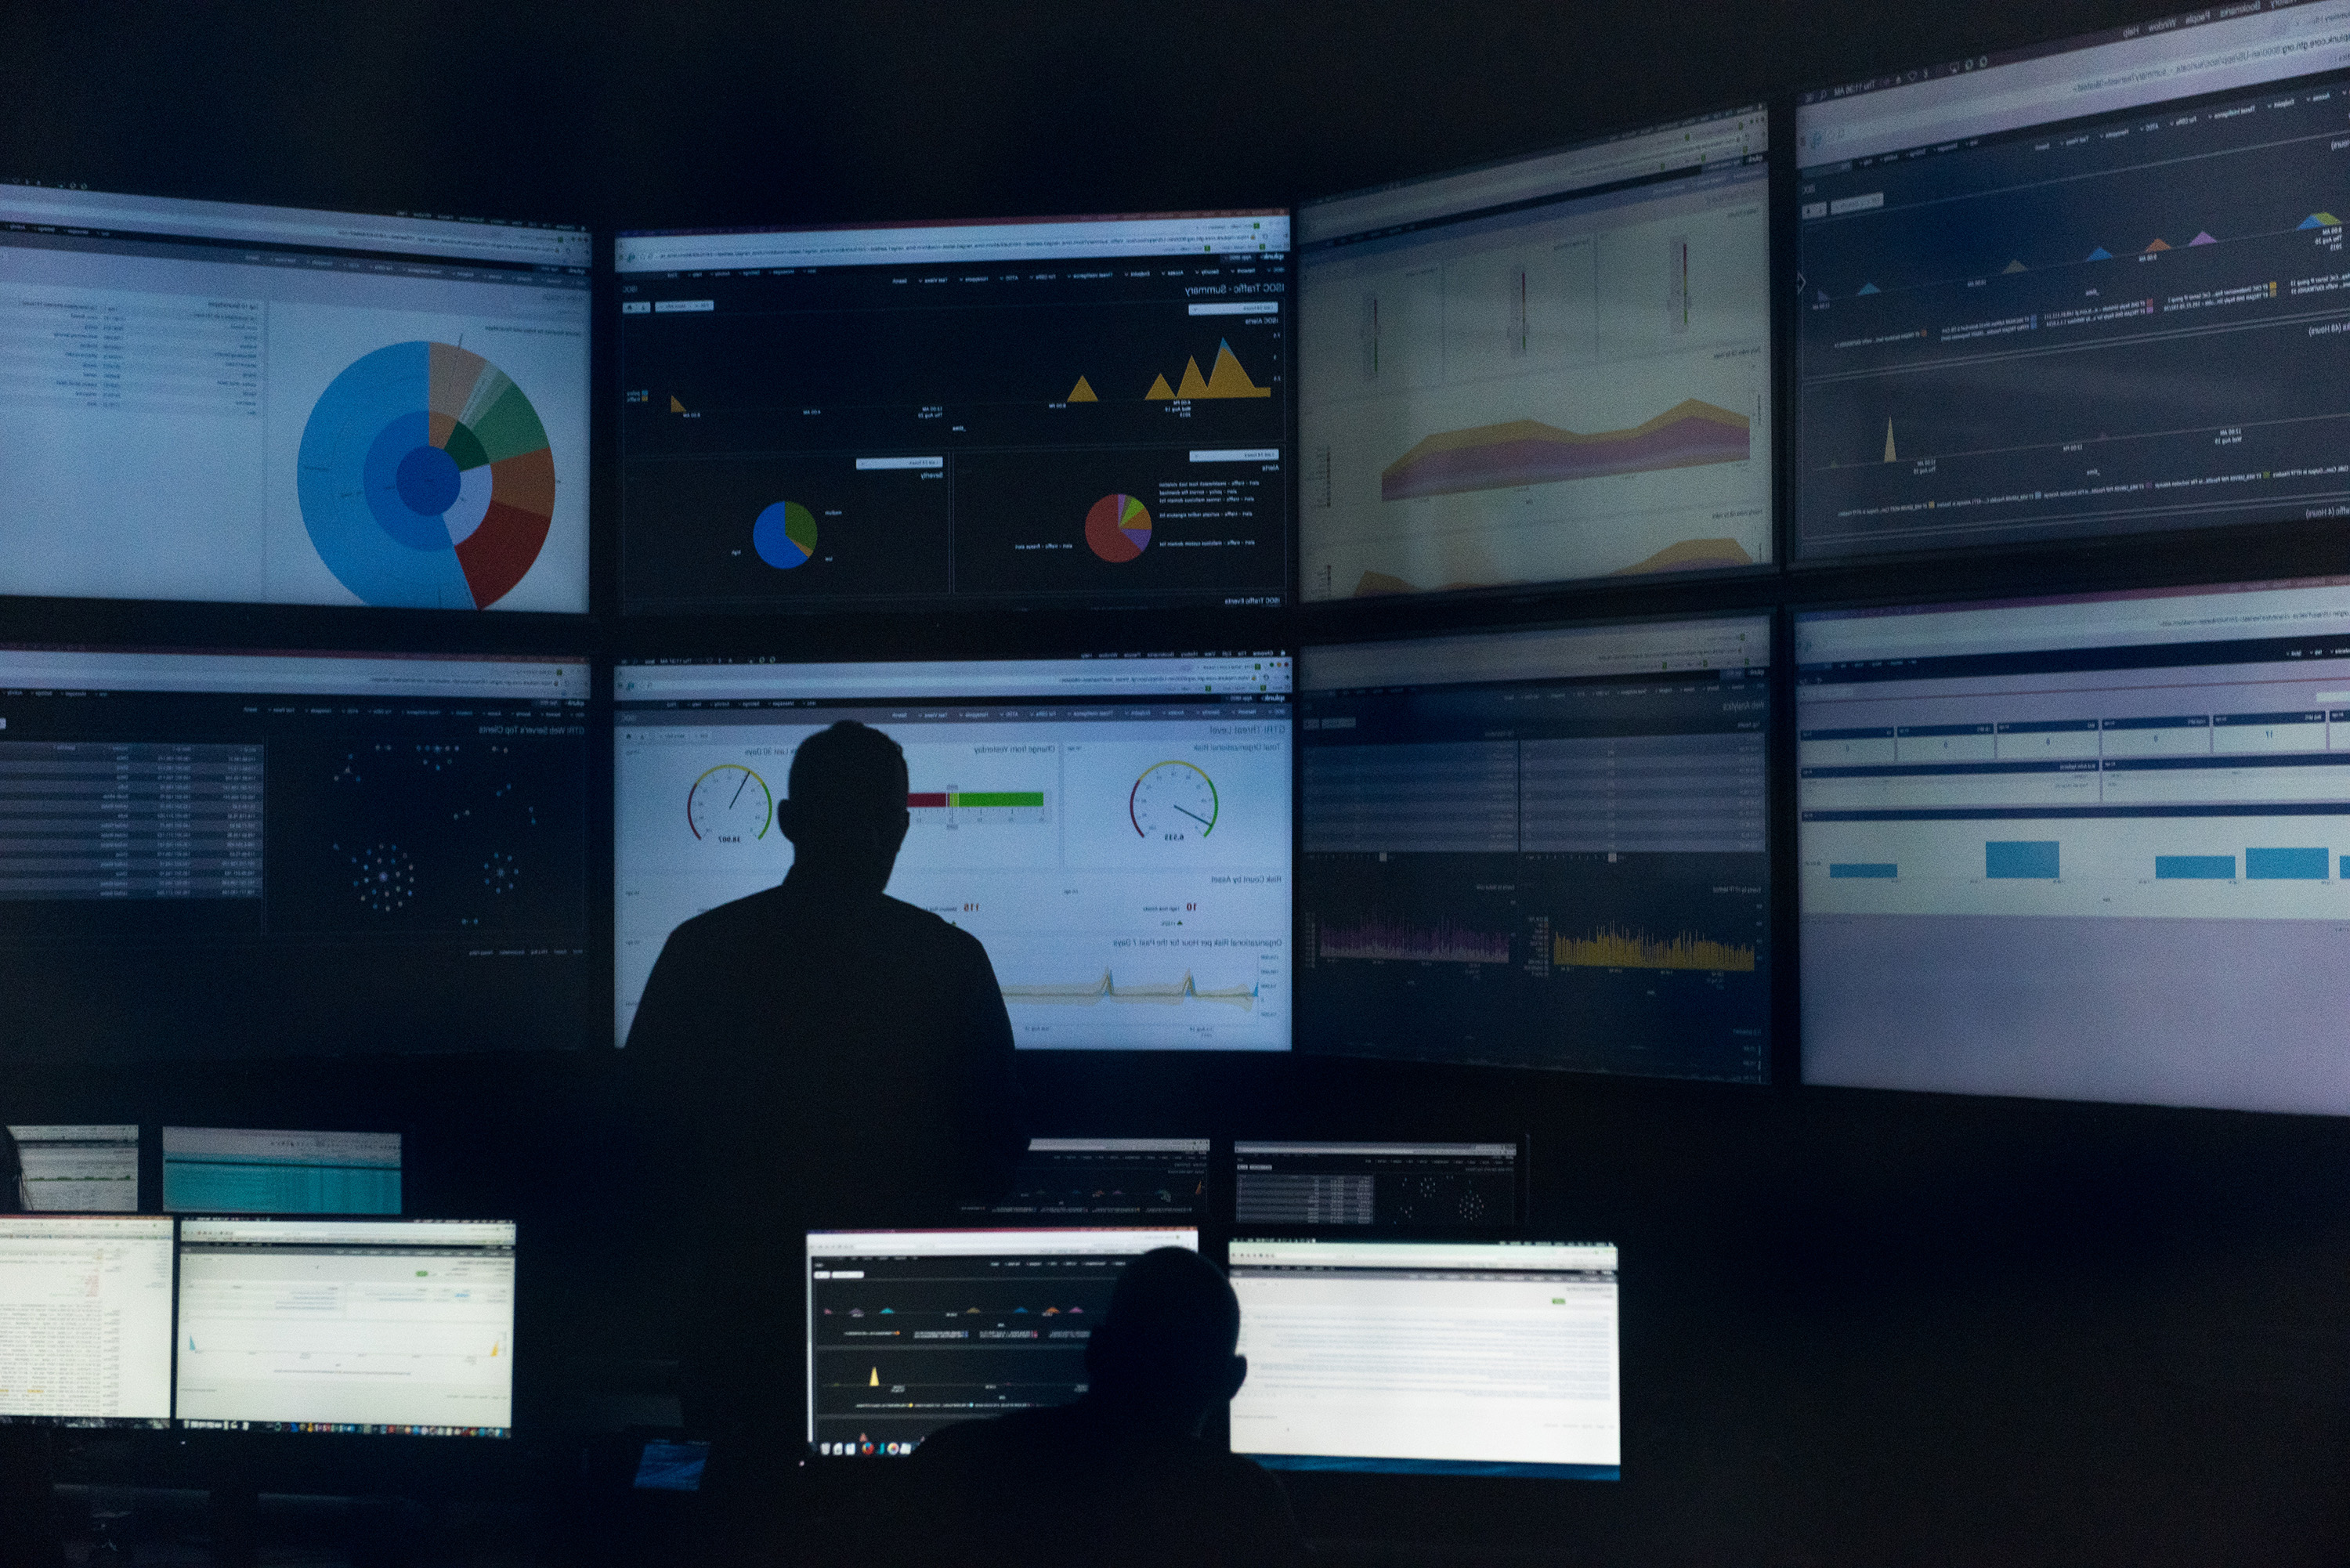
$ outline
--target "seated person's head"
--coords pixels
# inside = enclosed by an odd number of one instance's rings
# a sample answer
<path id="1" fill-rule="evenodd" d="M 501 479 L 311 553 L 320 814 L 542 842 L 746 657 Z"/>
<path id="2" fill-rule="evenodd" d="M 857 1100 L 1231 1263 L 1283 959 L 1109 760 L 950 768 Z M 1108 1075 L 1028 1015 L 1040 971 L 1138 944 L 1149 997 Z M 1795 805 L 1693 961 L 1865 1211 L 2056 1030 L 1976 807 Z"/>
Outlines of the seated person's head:
<path id="1" fill-rule="evenodd" d="M 1231 1398 L 1246 1377 L 1246 1359 L 1234 1354 L 1240 1328 L 1240 1307 L 1232 1289 L 1214 1265 L 1191 1250 L 1170 1247 L 1152 1251 L 1127 1265 L 1114 1289 L 1105 1319 L 1094 1328 L 1085 1354 L 1092 1398 L 1131 1413 L 1136 1421 L 1196 1432 L 1213 1406 Z"/>
<path id="2" fill-rule="evenodd" d="M 815 876 L 869 884 L 877 893 L 886 884 L 910 821 L 907 806 L 908 774 L 901 748 L 884 732 L 853 722 L 840 722 L 806 739 L 795 750 L 788 774 L 787 797 L 777 812 L 782 830 L 794 845 L 795 863 Z"/>

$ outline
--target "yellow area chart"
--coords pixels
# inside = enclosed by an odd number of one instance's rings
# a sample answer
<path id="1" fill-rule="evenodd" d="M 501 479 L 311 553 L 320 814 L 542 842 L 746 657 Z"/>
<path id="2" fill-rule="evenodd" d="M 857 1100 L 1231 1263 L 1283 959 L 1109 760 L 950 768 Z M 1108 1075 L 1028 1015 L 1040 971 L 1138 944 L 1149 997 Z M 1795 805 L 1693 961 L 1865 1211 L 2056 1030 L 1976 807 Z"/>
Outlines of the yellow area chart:
<path id="1" fill-rule="evenodd" d="M 1270 398 L 1271 388 L 1254 384 L 1232 351 L 1228 341 L 1221 340 L 1210 374 L 1202 377 L 1195 357 L 1188 358 L 1179 383 L 1170 389 L 1163 372 L 1155 378 L 1144 400 Z"/>
<path id="2" fill-rule="evenodd" d="M 1070 985 L 1002 985 L 1000 989 L 1006 1003 L 1037 1003 L 1083 1005 L 1114 1002 L 1178 1005 L 1190 1002 L 1229 1004 L 1245 1011 L 1253 1010 L 1257 992 L 1254 985 L 1200 989 L 1188 970 L 1180 981 L 1170 985 L 1118 985 L 1110 971 L 1105 970 L 1098 981 Z"/>
<path id="3" fill-rule="evenodd" d="M 1555 936 L 1552 962 L 1558 967 L 1626 968 L 1751 972 L 1757 967 L 1754 946 L 1726 943 L 1684 931 L 1668 940 L 1652 940 L 1643 931 L 1609 926 L 1585 936 Z"/>

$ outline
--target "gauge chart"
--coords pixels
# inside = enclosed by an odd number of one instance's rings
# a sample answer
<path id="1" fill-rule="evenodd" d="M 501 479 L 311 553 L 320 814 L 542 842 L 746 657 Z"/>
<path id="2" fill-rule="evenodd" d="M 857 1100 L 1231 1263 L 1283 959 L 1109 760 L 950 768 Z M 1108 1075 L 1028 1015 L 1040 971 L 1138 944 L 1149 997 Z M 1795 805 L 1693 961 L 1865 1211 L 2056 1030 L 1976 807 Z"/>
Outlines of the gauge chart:
<path id="1" fill-rule="evenodd" d="M 774 822 L 772 793 L 761 775 L 742 764 L 726 763 L 709 768 L 697 778 L 690 789 L 687 805 L 688 825 L 697 840 L 724 844 L 764 840 Z"/>
<path id="2" fill-rule="evenodd" d="M 1206 837 L 1213 831 L 1219 814 L 1219 796 L 1211 778 L 1195 764 L 1179 760 L 1160 762 L 1141 774 L 1129 796 L 1129 817 L 1137 835 L 1148 840 L 1172 842 Z"/>

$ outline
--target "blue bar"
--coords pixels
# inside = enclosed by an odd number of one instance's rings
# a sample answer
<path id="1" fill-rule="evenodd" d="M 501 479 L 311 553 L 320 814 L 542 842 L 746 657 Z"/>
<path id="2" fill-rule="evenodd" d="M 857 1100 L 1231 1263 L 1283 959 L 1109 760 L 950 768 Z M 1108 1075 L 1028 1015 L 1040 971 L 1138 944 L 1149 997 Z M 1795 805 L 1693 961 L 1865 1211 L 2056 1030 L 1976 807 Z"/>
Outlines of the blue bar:
<path id="1" fill-rule="evenodd" d="M 1856 878 L 1895 878 L 1898 875 L 1898 865 L 1890 863 L 1831 863 L 1828 868 L 1831 879 Z"/>
<path id="2" fill-rule="evenodd" d="M 2327 847 L 2249 847 L 2244 855 L 2246 879 L 2326 879 L 2330 856 Z"/>
<path id="3" fill-rule="evenodd" d="M 1986 844 L 1986 877 L 1995 879 L 2056 879 L 2059 876 L 2059 841 L 1993 841 Z"/>
<path id="4" fill-rule="evenodd" d="M 2158 879 L 2234 879 L 2236 873 L 2236 858 L 2232 856 L 2157 856 L 2155 874 Z"/>

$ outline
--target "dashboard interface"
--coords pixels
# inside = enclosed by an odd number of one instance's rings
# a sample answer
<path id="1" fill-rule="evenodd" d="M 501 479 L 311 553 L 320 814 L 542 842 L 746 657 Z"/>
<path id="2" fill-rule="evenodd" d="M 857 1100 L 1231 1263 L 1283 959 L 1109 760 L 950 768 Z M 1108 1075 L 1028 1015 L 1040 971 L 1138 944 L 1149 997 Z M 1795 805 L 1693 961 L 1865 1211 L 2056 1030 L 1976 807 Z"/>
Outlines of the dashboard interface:
<path id="1" fill-rule="evenodd" d="M 775 818 L 797 743 L 829 723 L 851 719 L 883 730 L 906 751 L 911 825 L 888 891 L 969 930 L 986 946 L 1021 1047 L 1284 1050 L 1290 1046 L 1291 659 L 1280 650 L 1231 655 L 842 665 L 674 663 L 620 666 L 616 671 L 618 1025 L 622 1043 L 662 943 L 683 919 L 782 881 L 793 854 Z"/>
<path id="2" fill-rule="evenodd" d="M 619 237 L 623 608 L 632 611 L 1279 605 L 1288 602 L 1289 218 L 1275 210 L 836 229 L 624 234 Z"/>

